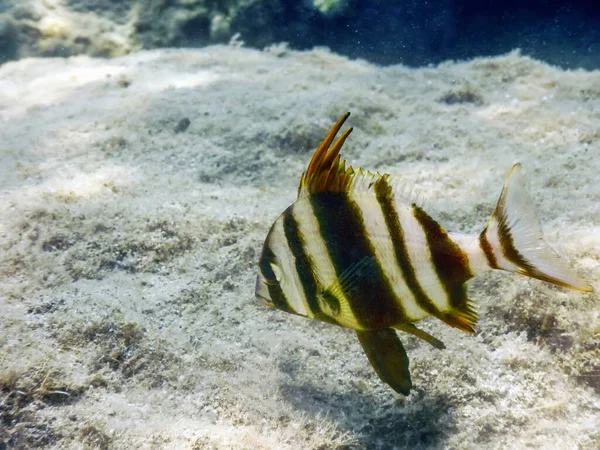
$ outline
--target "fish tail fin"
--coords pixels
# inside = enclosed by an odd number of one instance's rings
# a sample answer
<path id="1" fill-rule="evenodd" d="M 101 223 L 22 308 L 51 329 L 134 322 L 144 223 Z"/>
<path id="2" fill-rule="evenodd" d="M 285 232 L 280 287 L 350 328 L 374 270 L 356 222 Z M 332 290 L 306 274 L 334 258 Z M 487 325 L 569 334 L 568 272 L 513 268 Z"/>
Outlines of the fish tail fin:
<path id="1" fill-rule="evenodd" d="M 591 286 L 578 276 L 568 265 L 544 240 L 540 223 L 535 213 L 534 206 L 524 186 L 521 170 L 521 164 L 517 163 L 512 168 L 507 178 L 494 213 L 487 227 L 479 236 L 480 246 L 485 254 L 488 265 L 493 268 L 514 272 L 555 284 L 567 288 L 588 292 L 594 290 Z"/>

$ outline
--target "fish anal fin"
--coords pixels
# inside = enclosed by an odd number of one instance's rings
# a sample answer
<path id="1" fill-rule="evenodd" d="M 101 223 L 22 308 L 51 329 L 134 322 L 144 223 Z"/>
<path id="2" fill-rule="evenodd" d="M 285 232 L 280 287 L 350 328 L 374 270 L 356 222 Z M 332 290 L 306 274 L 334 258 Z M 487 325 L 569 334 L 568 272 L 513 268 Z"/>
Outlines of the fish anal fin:
<path id="1" fill-rule="evenodd" d="M 399 325 L 393 327 L 396 329 L 411 334 L 419 338 L 424 340 L 434 347 L 438 349 L 444 349 L 446 348 L 444 343 L 433 336 L 422 330 L 418 328 L 412 323 L 406 323 Z"/>
<path id="2" fill-rule="evenodd" d="M 405 350 L 395 331 L 390 328 L 378 330 L 356 331 L 359 340 L 369 360 L 375 371 L 381 380 L 389 385 L 397 392 L 403 395 L 408 396 L 412 387 L 411 379 L 409 369 L 409 359 Z"/>

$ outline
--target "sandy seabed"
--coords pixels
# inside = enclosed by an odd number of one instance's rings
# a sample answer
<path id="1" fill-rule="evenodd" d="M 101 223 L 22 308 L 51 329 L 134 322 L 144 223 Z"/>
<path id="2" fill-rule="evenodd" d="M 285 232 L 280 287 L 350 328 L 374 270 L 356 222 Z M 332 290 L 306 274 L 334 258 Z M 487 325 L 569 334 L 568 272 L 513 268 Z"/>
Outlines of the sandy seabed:
<path id="1" fill-rule="evenodd" d="M 271 222 L 295 199 L 297 182 L 313 151 L 334 121 L 347 110 L 353 113 L 347 124 L 356 128 L 345 146 L 345 157 L 363 168 L 402 174 L 417 184 L 432 212 L 448 230 L 478 232 L 487 224 L 510 166 L 520 160 L 548 240 L 599 291 L 600 282 L 600 72 L 564 71 L 515 53 L 415 70 L 400 66 L 383 68 L 338 56 L 323 49 L 297 53 L 278 45 L 261 52 L 232 46 L 217 46 L 199 50 L 146 51 L 115 59 L 25 59 L 0 68 L 0 448 L 271 449 L 449 448 L 454 449 L 597 449 L 600 445 L 600 303 L 597 295 L 574 292 L 507 273 L 490 273 L 474 280 L 469 289 L 481 315 L 477 335 L 468 335 L 430 318 L 420 325 L 447 344 L 443 352 L 405 334 L 415 390 L 405 399 L 377 379 L 352 332 L 269 309 L 256 302 L 253 294 L 257 257 Z"/>

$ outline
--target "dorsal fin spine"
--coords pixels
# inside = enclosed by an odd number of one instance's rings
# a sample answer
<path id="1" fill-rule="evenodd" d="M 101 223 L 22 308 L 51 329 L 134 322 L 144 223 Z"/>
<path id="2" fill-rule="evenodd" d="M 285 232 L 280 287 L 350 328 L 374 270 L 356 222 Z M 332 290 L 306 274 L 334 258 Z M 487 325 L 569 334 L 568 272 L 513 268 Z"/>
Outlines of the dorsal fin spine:
<path id="1" fill-rule="evenodd" d="M 345 130 L 339 138 L 334 141 L 336 135 L 345 121 L 349 117 L 349 113 L 345 113 L 333 126 L 315 152 L 306 170 L 302 175 L 298 192 L 298 197 L 327 192 L 336 193 L 342 192 L 360 194 L 377 193 L 392 198 L 396 201 L 409 205 L 415 203 L 419 206 L 421 203 L 410 186 L 406 181 L 399 182 L 399 180 L 386 174 L 375 172 L 365 171 L 360 168 L 355 169 L 341 158 L 340 152 L 348 136 L 352 132 L 352 128 Z"/>
<path id="2" fill-rule="evenodd" d="M 310 162 L 306 173 L 311 173 L 321 171 L 323 164 L 327 159 L 329 148 L 333 140 L 341 127 L 350 115 L 350 113 L 348 112 L 342 116 L 330 130 L 325 138 L 317 149 Z M 323 157 L 323 153 L 325 156 Z M 339 147 L 338 150 L 339 153 Z"/>
<path id="3" fill-rule="evenodd" d="M 306 170 L 302 175 L 298 192 L 299 197 L 313 193 L 327 191 L 331 182 L 335 185 L 339 183 L 339 166 L 340 161 L 339 157 L 339 153 L 346 139 L 353 129 L 351 128 L 347 130 L 331 145 L 337 133 L 350 114 L 349 112 L 342 116 L 330 130 L 315 152 Z M 335 186 L 340 190 L 342 186 Z"/>

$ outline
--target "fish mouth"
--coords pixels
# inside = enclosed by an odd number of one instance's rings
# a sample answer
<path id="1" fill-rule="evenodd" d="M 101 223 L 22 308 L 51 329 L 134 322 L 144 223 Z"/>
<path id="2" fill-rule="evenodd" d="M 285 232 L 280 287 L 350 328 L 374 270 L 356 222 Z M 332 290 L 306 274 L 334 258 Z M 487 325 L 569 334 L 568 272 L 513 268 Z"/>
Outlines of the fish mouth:
<path id="1" fill-rule="evenodd" d="M 266 283 L 262 280 L 261 280 L 260 276 L 257 276 L 256 284 L 255 289 L 255 297 L 267 306 L 273 307 L 275 305 L 270 298 L 268 288 Z"/>
<path id="2" fill-rule="evenodd" d="M 257 295 L 256 298 L 261 301 L 262 304 L 269 307 L 274 307 L 274 304 L 270 299 Z"/>

